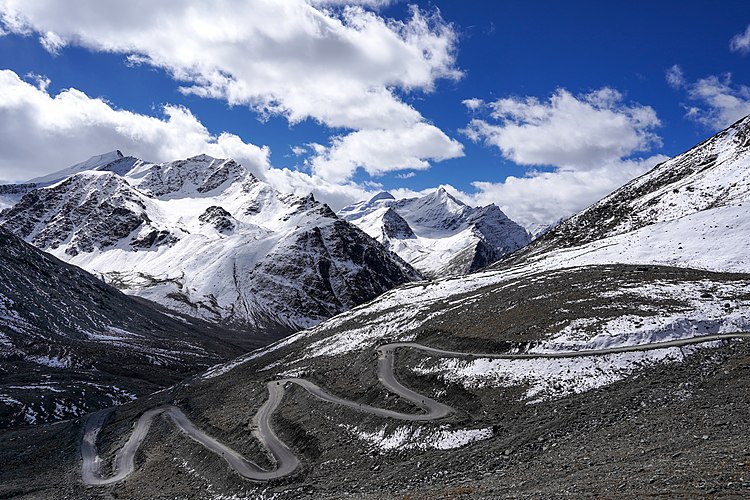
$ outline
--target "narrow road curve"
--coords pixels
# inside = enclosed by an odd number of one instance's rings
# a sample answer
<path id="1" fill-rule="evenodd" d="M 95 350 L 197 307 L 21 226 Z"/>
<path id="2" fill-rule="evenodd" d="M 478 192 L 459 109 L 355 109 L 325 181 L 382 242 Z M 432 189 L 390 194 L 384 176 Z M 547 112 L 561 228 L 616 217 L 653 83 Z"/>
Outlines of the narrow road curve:
<path id="1" fill-rule="evenodd" d="M 454 352 L 406 342 L 389 344 L 378 347 L 378 379 L 385 388 L 421 408 L 421 413 L 408 414 L 359 403 L 330 394 L 314 383 L 305 379 L 289 378 L 267 382 L 269 397 L 253 418 L 253 434 L 267 449 L 276 465 L 275 469 L 267 471 L 196 427 L 180 409 L 174 406 L 160 406 L 147 411 L 137 421 L 127 443 L 115 454 L 114 475 L 103 477 L 100 468 L 101 460 L 97 453 L 96 440 L 99 433 L 115 408 L 108 408 L 92 414 L 86 420 L 81 444 L 82 466 L 82 481 L 88 485 L 107 485 L 122 481 L 135 470 L 135 455 L 145 438 L 154 419 L 165 413 L 186 435 L 225 460 L 233 470 L 246 479 L 259 482 L 272 480 L 292 474 L 299 467 L 299 461 L 289 447 L 278 438 L 271 425 L 271 417 L 283 398 L 287 384 L 296 384 L 319 399 L 369 414 L 406 421 L 429 421 L 441 419 L 453 412 L 453 408 L 414 391 L 399 383 L 394 374 L 395 350 L 402 348 L 414 348 L 438 357 L 506 359 L 569 358 L 645 351 L 692 345 L 716 341 L 744 338 L 750 338 L 750 333 L 712 334 L 710 335 L 646 344 L 592 350 L 549 353 L 500 354 Z"/>

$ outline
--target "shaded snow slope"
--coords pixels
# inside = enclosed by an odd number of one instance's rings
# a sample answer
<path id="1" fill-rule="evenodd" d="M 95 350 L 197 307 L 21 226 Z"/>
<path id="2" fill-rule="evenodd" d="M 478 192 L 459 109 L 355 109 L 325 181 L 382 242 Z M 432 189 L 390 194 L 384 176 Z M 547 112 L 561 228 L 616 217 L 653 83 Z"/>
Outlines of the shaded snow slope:
<path id="1" fill-rule="evenodd" d="M 467 205 L 450 195 L 443 187 L 430 194 L 422 197 L 398 200 L 388 193 L 380 193 L 368 201 L 344 207 L 338 215 L 353 223 L 418 269 L 431 276 L 442 276 L 452 274 L 461 274 L 477 270 L 524 246 L 530 238 L 526 230 L 511 220 L 495 205 L 475 208 Z"/>
<path id="2" fill-rule="evenodd" d="M 104 168 L 113 163 L 124 158 L 124 156 L 119 150 L 93 156 L 87 160 L 74 165 L 59 171 L 54 172 L 44 176 L 34 178 L 28 181 L 39 186 L 46 185 L 58 182 L 78 173 L 89 170 L 98 170 Z"/>
<path id="3" fill-rule="evenodd" d="M 406 263 L 313 198 L 279 193 L 232 160 L 217 159 L 204 155 L 160 165 L 117 155 L 109 164 L 91 160 L 94 170 L 67 169 L 78 172 L 50 186 L 29 192 L 11 209 L 3 213 L 0 224 L 34 245 L 91 272 L 128 293 L 140 295 L 187 314 L 212 321 L 235 322 L 282 333 L 306 327 L 366 301 L 399 284 L 419 278 L 418 274 Z"/>

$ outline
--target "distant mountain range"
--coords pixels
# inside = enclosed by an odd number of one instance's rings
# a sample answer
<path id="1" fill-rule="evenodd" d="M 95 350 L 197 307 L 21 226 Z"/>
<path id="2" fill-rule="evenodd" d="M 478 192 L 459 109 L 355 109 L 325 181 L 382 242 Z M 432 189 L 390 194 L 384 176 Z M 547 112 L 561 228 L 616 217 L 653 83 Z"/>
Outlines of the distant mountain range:
<path id="1" fill-rule="evenodd" d="M 451 195 L 442 187 L 432 193 L 421 197 L 397 200 L 387 192 L 380 193 L 368 201 L 355 204 L 341 209 L 337 215 L 354 224 L 397 254 L 427 276 L 438 277 L 473 272 L 528 244 L 531 236 L 525 229 L 511 220 L 495 205 L 477 208 L 468 206 Z"/>
<path id="2" fill-rule="evenodd" d="M 113 151 L 16 188 L 25 193 L 12 207 L 0 213 L 0 225 L 41 249 L 89 271 L 125 292 L 148 298 L 177 311 L 206 320 L 250 327 L 278 334 L 299 330 L 371 299 L 395 286 L 421 277 L 412 267 L 310 196 L 304 197 L 279 193 L 232 160 L 215 159 L 204 155 L 167 163 L 151 163 Z"/>

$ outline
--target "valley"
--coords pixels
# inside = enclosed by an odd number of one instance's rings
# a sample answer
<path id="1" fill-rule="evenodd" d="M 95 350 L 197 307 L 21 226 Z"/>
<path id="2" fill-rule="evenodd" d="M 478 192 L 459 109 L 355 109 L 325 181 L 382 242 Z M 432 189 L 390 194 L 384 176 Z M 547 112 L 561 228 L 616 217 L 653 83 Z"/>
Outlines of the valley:
<path id="1" fill-rule="evenodd" d="M 297 231 L 304 225 L 307 237 L 318 233 L 325 248 L 344 233 L 361 244 L 341 243 L 340 253 L 363 265 L 359 277 L 378 273 L 379 266 L 403 270 L 404 281 L 366 300 L 351 301 L 332 317 L 308 316 L 309 322 L 272 337 L 273 329 L 244 330 L 244 337 L 266 342 L 202 368 L 133 399 L 42 426 L 13 425 L 2 431 L 0 495 L 37 498 L 139 498 L 155 483 L 164 497 L 227 498 L 455 497 L 462 498 L 595 496 L 606 490 L 624 499 L 651 496 L 740 496 L 749 486 L 746 409 L 750 388 L 750 266 L 746 257 L 749 147 L 745 138 L 750 118 L 745 118 L 717 136 L 662 164 L 524 246 L 481 269 L 419 280 L 417 271 L 378 241 L 312 200 L 301 211 L 294 201 L 293 254 L 303 247 Z M 47 256 L 3 230 L 9 244 L 49 266 L 61 266 L 102 292 L 83 294 L 89 302 L 103 292 L 126 302 L 132 300 L 96 278 Z M 29 192 L 2 224 L 24 233 L 41 193 Z M 178 165 L 225 166 L 234 164 L 202 157 Z M 450 202 L 426 205 L 444 214 L 452 202 L 444 191 L 433 196 Z M 231 223 L 232 211 L 206 210 L 197 210 Z M 38 218 L 27 238 L 38 242 L 44 232 Z M 377 260 L 355 259 L 368 246 L 377 248 Z M 216 316 L 210 328 L 226 328 L 238 324 Z M 24 311 L 12 297 L 7 310 Z M 92 255 L 107 255 L 103 242 Z M 30 286 L 17 270 L 14 281 Z M 111 319 L 96 324 L 111 330 Z M 69 338 L 77 334 L 55 325 Z"/>
<path id="2" fill-rule="evenodd" d="M 90 485 L 105 485 L 122 481 L 134 471 L 134 458 L 154 419 L 161 414 L 168 414 L 176 426 L 189 437 L 224 459 L 232 469 L 244 478 L 254 481 L 269 481 L 293 474 L 300 464 L 289 448 L 274 434 L 270 421 L 274 412 L 283 399 L 286 385 L 296 384 L 323 401 L 347 407 L 356 411 L 396 420 L 415 421 L 440 420 L 456 410 L 437 401 L 406 388 L 394 378 L 395 349 L 404 348 L 416 349 L 435 357 L 495 359 L 511 360 L 520 359 L 553 359 L 574 358 L 667 349 L 720 341 L 750 338 L 750 333 L 727 333 L 680 339 L 649 344 L 593 350 L 549 353 L 500 354 L 450 352 L 413 343 L 386 344 L 378 348 L 378 379 L 386 389 L 421 409 L 425 413 L 409 414 L 375 407 L 340 398 L 330 394 L 315 384 L 303 379 L 291 378 L 278 379 L 267 383 L 269 397 L 253 419 L 254 437 L 266 447 L 277 467 L 271 471 L 265 471 L 195 427 L 180 409 L 174 406 L 159 407 L 148 411 L 141 416 L 125 446 L 115 454 L 117 475 L 107 478 L 101 478 L 98 469 L 99 458 L 96 452 L 96 439 L 111 410 L 103 410 L 87 418 L 81 450 L 83 462 L 82 477 L 84 483 Z"/>

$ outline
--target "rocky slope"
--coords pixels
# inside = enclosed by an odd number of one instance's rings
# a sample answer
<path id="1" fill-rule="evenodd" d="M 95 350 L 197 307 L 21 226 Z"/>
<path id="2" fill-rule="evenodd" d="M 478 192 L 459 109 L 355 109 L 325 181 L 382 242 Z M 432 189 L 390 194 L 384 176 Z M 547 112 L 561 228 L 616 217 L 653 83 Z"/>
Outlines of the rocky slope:
<path id="1" fill-rule="evenodd" d="M 471 207 L 456 199 L 441 187 L 433 193 L 421 197 L 397 200 L 388 193 L 380 193 L 368 201 L 346 207 L 339 211 L 339 216 L 355 224 L 422 272 L 433 277 L 467 273 L 477 270 L 526 245 L 531 237 L 526 230 L 508 218 L 497 206 Z"/>
<path id="2" fill-rule="evenodd" d="M 724 491 L 740 495 L 746 486 L 744 464 L 747 400 L 750 390 L 744 373 L 750 368 L 747 342 L 733 342 L 726 346 L 680 348 L 569 359 L 492 360 L 480 358 L 454 359 L 406 349 L 398 352 L 395 361 L 397 380 L 410 388 L 459 410 L 435 422 L 409 422 L 371 415 L 320 400 L 291 385 L 273 420 L 274 430 L 302 462 L 296 474 L 268 483 L 247 482 L 231 471 L 224 460 L 183 435 L 166 416 L 156 419 L 137 460 L 135 472 L 124 481 L 104 487 L 84 488 L 80 482 L 80 460 L 77 449 L 82 421 L 59 424 L 55 444 L 38 431 L 6 432 L 0 457 L 9 465 L 0 472 L 1 493 L 10 496 L 32 491 L 39 499 L 65 495 L 83 498 L 138 497 L 158 483 L 164 497 L 339 498 L 349 496 L 380 498 L 423 495 L 490 498 L 512 493 L 545 497 L 567 489 L 571 495 L 594 494 L 604 488 L 631 496 Z M 421 410 L 385 391 L 376 376 L 376 346 L 401 339 L 463 352 L 547 352 L 574 347 L 632 344 L 741 328 L 750 308 L 748 275 L 653 267 L 602 266 L 564 271 L 549 271 L 500 283 L 495 281 L 465 293 L 424 297 L 432 285 L 412 285 L 257 352 L 242 357 L 162 393 L 118 407 L 97 440 L 106 465 L 128 437 L 135 421 L 147 410 L 165 404 L 177 404 L 199 428 L 265 468 L 274 468 L 261 444 L 252 437 L 253 416 L 266 401 L 268 380 L 303 376 L 339 396 L 373 406 L 416 414 Z M 51 457 L 36 451 L 54 446 L 57 453 Z M 413 298 L 407 308 L 399 300 Z"/>
<path id="3" fill-rule="evenodd" d="M 370 299 L 399 284 L 419 278 L 418 274 L 406 263 L 313 198 L 282 194 L 260 181 L 233 160 L 219 160 L 203 155 L 170 163 L 156 164 L 117 154 L 100 156 L 39 181 L 64 180 L 31 191 L 0 217 L 1 225 L 34 245 L 87 270 L 128 293 L 145 297 L 178 311 L 207 320 L 251 326 L 275 333 L 287 333 L 309 326 Z"/>
<path id="4" fill-rule="evenodd" d="M 0 227 L 0 427 L 43 423 L 77 416 L 100 408 L 122 403 L 176 382 L 190 374 L 264 343 L 267 337 L 246 335 L 241 346 L 229 340 L 236 335 L 201 322 L 164 314 L 143 301 L 136 301 L 81 270 L 43 253 Z"/>

